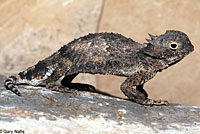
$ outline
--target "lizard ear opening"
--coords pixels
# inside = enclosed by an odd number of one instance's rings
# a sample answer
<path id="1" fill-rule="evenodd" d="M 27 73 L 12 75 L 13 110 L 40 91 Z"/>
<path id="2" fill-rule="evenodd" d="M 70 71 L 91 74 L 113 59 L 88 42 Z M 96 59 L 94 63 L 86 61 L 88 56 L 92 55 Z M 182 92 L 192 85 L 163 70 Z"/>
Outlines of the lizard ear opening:
<path id="1" fill-rule="evenodd" d="M 154 50 L 153 45 L 151 43 L 147 43 L 147 45 L 144 49 L 143 47 L 143 53 L 149 56 L 154 57 L 155 57 L 154 52 L 153 54 Z"/>

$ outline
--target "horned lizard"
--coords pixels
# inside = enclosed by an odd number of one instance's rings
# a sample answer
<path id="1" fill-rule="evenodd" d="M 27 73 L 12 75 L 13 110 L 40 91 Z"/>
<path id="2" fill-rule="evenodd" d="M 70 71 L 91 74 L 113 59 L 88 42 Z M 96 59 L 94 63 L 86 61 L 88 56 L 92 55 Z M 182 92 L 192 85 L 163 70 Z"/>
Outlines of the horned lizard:
<path id="1" fill-rule="evenodd" d="M 127 79 L 122 83 L 120 88 L 125 95 L 132 101 L 144 105 L 168 105 L 168 101 L 149 99 L 147 94 L 143 87 L 146 82 L 154 77 L 158 73 L 179 61 L 194 50 L 194 48 L 186 34 L 180 31 L 168 30 L 164 34 L 157 36 L 149 35 L 151 39 L 146 39 L 147 43 L 141 44 L 123 36 L 124 35 L 113 33 L 96 33 L 87 35 L 74 40 L 61 48 L 50 56 L 24 71 L 21 72 L 17 75 L 8 77 L 5 81 L 5 87 L 9 90 L 20 96 L 22 94 L 17 89 L 16 85 L 25 84 L 35 86 L 45 86 L 52 90 L 56 90 L 67 91 L 73 83 L 70 82 L 80 73 L 112 75 L 127 77 Z M 55 82 L 64 75 L 64 77 L 61 82 L 63 88 L 59 87 L 54 89 Z"/>

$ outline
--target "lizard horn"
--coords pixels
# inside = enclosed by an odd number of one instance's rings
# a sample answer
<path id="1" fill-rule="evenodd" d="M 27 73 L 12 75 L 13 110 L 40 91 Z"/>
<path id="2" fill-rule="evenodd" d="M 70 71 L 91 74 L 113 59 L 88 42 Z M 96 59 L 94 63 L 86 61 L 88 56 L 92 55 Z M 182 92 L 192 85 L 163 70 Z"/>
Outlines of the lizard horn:
<path id="1" fill-rule="evenodd" d="M 158 37 L 153 35 L 149 33 L 147 34 L 150 36 L 151 40 L 154 40 Z"/>
<path id="2" fill-rule="evenodd" d="M 153 44 L 153 41 L 151 39 L 147 39 L 146 37 L 146 41 L 151 44 Z"/>

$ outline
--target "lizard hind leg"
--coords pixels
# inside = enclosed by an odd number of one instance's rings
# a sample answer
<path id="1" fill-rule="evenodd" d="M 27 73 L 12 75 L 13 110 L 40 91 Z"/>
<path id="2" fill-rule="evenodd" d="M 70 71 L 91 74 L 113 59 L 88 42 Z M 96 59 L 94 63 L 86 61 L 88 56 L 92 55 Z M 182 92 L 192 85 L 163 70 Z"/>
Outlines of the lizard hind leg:
<path id="1" fill-rule="evenodd" d="M 70 85 L 72 81 L 78 74 L 77 72 L 77 74 L 67 75 L 62 79 L 61 84 L 66 87 L 68 87 L 68 85 Z"/>
<path id="2" fill-rule="evenodd" d="M 21 96 L 21 94 L 17 89 L 15 86 L 16 84 L 17 76 L 11 76 L 7 78 L 4 82 L 4 84 L 7 90 L 9 90 L 16 94 L 16 95 Z"/>
<path id="3" fill-rule="evenodd" d="M 72 81 L 78 74 L 79 73 L 75 73 L 77 74 L 67 75 L 62 79 L 61 84 L 64 86 L 70 88 L 68 89 L 73 89 L 83 91 L 95 91 L 95 87 L 91 85 L 87 84 L 77 83 L 72 83 Z"/>

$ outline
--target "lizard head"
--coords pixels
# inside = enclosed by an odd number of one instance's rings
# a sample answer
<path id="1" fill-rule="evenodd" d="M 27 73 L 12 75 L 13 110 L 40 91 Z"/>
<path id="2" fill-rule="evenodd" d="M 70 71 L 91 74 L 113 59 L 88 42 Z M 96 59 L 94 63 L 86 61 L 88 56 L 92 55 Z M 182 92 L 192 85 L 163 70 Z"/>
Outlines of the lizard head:
<path id="1" fill-rule="evenodd" d="M 147 44 L 145 48 L 143 50 L 144 54 L 145 54 L 152 57 L 153 58 L 162 60 L 164 62 L 165 66 L 169 66 L 169 65 L 177 63 L 179 61 L 194 50 L 194 46 L 191 43 L 187 35 L 184 33 L 180 31 L 171 30 L 167 30 L 165 33 L 159 36 L 154 36 L 150 34 L 149 35 L 151 39 L 146 39 L 148 43 Z"/>

